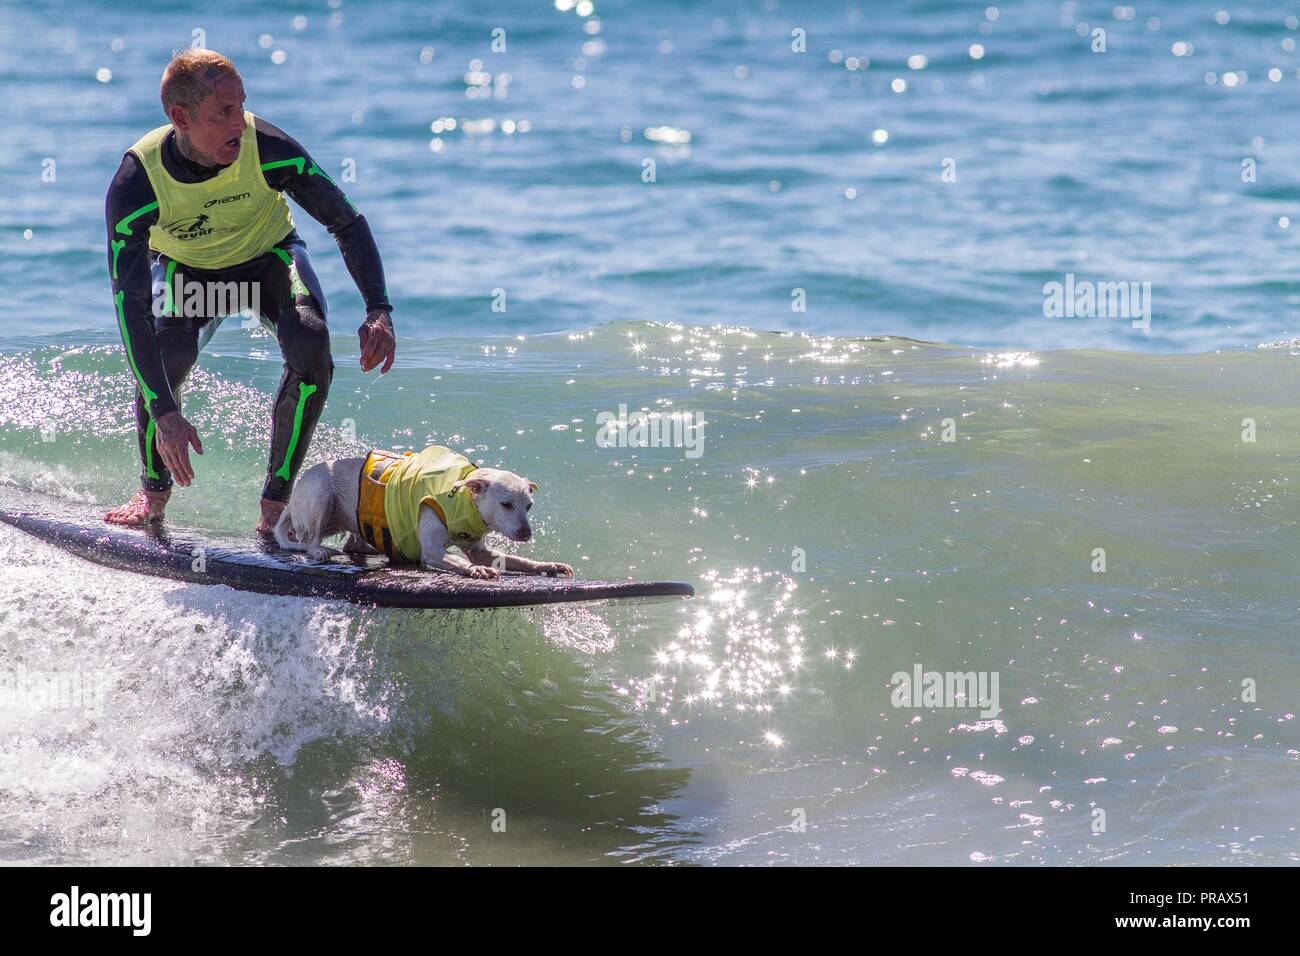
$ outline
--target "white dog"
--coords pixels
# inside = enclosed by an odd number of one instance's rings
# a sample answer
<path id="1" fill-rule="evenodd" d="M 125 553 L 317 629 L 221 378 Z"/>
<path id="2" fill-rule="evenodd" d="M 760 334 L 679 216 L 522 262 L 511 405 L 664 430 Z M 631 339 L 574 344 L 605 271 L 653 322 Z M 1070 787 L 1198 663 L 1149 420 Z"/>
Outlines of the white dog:
<path id="1" fill-rule="evenodd" d="M 368 456 L 329 460 L 312 467 L 301 476 L 273 532 L 281 548 L 305 551 L 312 561 L 326 561 L 336 550 L 322 545 L 322 539 L 345 531 L 351 534 L 345 550 L 379 554 L 477 578 L 496 578 L 503 569 L 535 574 L 573 576 L 573 568 L 564 563 L 536 561 L 496 551 L 482 541 L 490 530 L 520 543 L 532 539 L 528 514 L 537 485 L 509 471 L 476 467 L 464 457 L 442 446 L 431 446 L 418 454 L 372 451 Z M 465 558 L 448 550 L 453 544 L 464 553 Z"/>

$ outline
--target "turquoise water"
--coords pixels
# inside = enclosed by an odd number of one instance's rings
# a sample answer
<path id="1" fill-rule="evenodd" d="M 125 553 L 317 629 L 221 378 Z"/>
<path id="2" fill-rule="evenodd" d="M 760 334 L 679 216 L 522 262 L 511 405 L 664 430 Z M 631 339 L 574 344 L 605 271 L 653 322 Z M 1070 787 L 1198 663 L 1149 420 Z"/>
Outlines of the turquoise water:
<path id="1" fill-rule="evenodd" d="M 312 459 L 443 442 L 538 481 L 536 538 L 522 553 L 571 562 L 583 576 L 671 578 L 695 584 L 695 601 L 463 613 L 383 611 L 174 583 L 99 568 L 0 528 L 0 692 L 22 679 L 76 675 L 83 693 L 0 698 L 0 858 L 7 862 L 965 864 L 1289 863 L 1297 861 L 1296 471 L 1300 453 L 1291 275 L 1296 197 L 1283 130 L 1298 85 L 1284 12 L 1157 4 L 1119 21 L 1108 6 L 1042 4 L 875 7 L 597 4 L 598 32 L 574 13 L 524 4 L 493 23 L 468 8 L 345 3 L 276 8 L 170 5 L 160 14 L 4 7 L 0 45 L 7 152 L 0 209 L 0 501 L 6 506 L 117 504 L 135 484 L 129 379 L 107 298 L 101 194 L 122 149 L 157 120 L 157 72 L 197 25 L 244 70 L 250 107 L 302 138 L 323 166 L 357 160 L 350 192 L 375 226 L 397 307 L 399 364 L 382 380 L 356 367 L 360 302 L 324 230 L 298 217 L 329 295 L 338 371 Z M 228 322 L 206 349 L 184 399 L 208 451 L 169 511 L 177 526 L 235 531 L 255 521 L 279 361 L 273 338 Z M 1152 284 L 1153 319 L 1146 335 L 1122 318 L 1046 319 L 1042 286 L 1066 277 Z M 703 450 L 598 447 L 597 416 L 621 406 L 703 417 Z M 922 669 L 997 675 L 1000 713 L 984 718 L 978 706 L 894 707 L 891 677 Z M 512 77 L 505 99 L 465 96 L 472 59 Z M 645 129 L 689 130 L 689 148 L 647 141 Z M 1107 28 L 1107 53 L 1091 54 L 1079 23 Z M 808 30 L 808 54 L 789 52 L 793 27 Z M 458 118 L 435 151 L 430 122 Z M 507 28 L 507 53 L 489 51 L 492 26 Z M 1241 182 L 1241 158 L 1257 158 L 1258 182 Z M 657 183 L 641 183 L 641 159 L 656 158 Z M 940 181 L 942 158 L 956 158 L 957 182 Z M 40 182 L 41 159 L 56 159 L 57 181 Z M 792 288 L 806 290 L 807 312 L 790 311 Z M 507 289 L 507 312 L 490 311 L 494 288 Z"/>

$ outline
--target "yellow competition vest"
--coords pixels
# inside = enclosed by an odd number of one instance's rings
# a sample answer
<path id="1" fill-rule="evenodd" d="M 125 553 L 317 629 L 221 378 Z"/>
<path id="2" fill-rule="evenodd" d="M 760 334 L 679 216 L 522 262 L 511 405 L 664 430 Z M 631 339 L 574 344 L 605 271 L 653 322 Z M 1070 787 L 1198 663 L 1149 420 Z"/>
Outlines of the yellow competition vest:
<path id="1" fill-rule="evenodd" d="M 428 503 L 448 527 L 452 544 L 467 548 L 483 538 L 488 530 L 468 488 L 452 491 L 453 484 L 478 469 L 469 460 L 445 447 L 431 446 L 418 454 L 407 452 L 401 456 L 380 449 L 370 452 L 361 471 L 358 498 L 357 520 L 363 539 L 392 558 L 419 561 L 421 554 L 418 532 L 419 508 Z"/>
<path id="2" fill-rule="evenodd" d="M 237 160 L 206 181 L 190 184 L 177 181 L 165 170 L 161 156 L 161 143 L 172 128 L 170 124 L 152 130 L 129 148 L 142 163 L 157 197 L 159 217 L 149 234 L 149 246 L 184 265 L 205 269 L 219 269 L 243 263 L 267 252 L 295 227 L 284 196 L 267 185 L 260 166 L 254 114 L 245 111 L 246 124 Z"/>

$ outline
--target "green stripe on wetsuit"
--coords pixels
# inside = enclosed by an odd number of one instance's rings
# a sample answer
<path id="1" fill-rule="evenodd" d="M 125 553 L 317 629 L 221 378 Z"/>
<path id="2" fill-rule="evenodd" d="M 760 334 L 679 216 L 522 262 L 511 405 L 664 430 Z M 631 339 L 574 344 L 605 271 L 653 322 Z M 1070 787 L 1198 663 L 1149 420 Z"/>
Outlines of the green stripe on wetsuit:
<path id="1" fill-rule="evenodd" d="M 306 402 L 309 397 L 317 391 L 317 385 L 299 382 L 299 396 L 294 418 L 293 429 L 282 467 L 275 472 L 276 476 L 288 481 L 291 473 L 291 461 L 299 440 Z"/>
<path id="2" fill-rule="evenodd" d="M 155 201 L 144 206 L 120 220 L 118 222 L 115 227 L 115 231 L 119 234 L 129 236 L 133 234 L 130 228 L 130 223 L 136 219 L 142 216 L 159 209 L 159 203 Z"/>
<path id="3" fill-rule="evenodd" d="M 289 267 L 290 288 L 292 296 L 308 296 L 312 294 L 301 280 L 292 257 L 287 251 L 277 246 L 271 250 Z"/>
<path id="4" fill-rule="evenodd" d="M 152 420 L 153 411 L 151 404 L 159 396 L 149 388 L 139 371 L 132 351 L 130 337 L 125 320 L 123 303 L 124 299 L 124 292 L 118 291 L 114 298 L 121 332 L 126 349 L 128 361 L 140 387 L 148 411 Z"/>
<path id="5" fill-rule="evenodd" d="M 260 170 L 264 173 L 272 169 L 294 166 L 298 175 L 304 175 L 305 157 L 297 157 L 292 159 L 280 160 L 261 164 Z M 310 168 L 305 169 L 306 175 L 319 175 L 337 188 L 337 183 L 313 162 Z M 343 192 L 343 198 L 354 211 L 360 214 L 359 209 L 347 194 Z"/>
<path id="6" fill-rule="evenodd" d="M 112 264 L 111 275 L 115 283 L 118 279 L 118 272 L 117 267 L 119 254 L 126 244 L 126 240 L 110 240 L 110 246 L 112 257 Z"/>
<path id="7" fill-rule="evenodd" d="M 118 291 L 114 298 L 117 314 L 129 364 L 139 384 L 150 419 L 150 435 L 153 428 L 153 410 L 150 404 L 159 396 L 148 387 L 140 373 L 133 354 L 124 314 L 124 291 Z M 160 204 L 156 201 L 144 206 L 118 221 L 115 227 L 115 233 L 127 236 L 132 235 L 130 224 L 136 219 L 158 209 Z M 125 240 L 109 240 L 112 254 L 112 277 L 115 282 L 118 278 L 117 269 L 118 256 L 125 245 Z M 158 477 L 150 465 L 149 471 L 151 477 Z"/>
<path id="8" fill-rule="evenodd" d="M 175 305 L 173 287 L 173 277 L 177 263 L 175 259 L 169 259 L 166 269 L 164 283 L 164 303 L 163 310 L 164 314 L 175 314 Z"/>
<path id="9" fill-rule="evenodd" d="M 145 436 L 146 458 L 146 473 L 149 478 L 154 479 L 159 479 L 160 477 L 154 466 L 153 459 L 153 444 L 156 428 L 156 423 L 151 414 Z"/>

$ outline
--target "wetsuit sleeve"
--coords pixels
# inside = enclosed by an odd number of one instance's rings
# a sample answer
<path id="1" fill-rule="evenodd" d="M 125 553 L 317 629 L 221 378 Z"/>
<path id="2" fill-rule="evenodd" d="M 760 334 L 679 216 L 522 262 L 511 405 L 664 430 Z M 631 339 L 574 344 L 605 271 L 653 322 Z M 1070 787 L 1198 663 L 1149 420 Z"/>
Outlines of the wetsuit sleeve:
<path id="1" fill-rule="evenodd" d="M 126 153 L 105 197 L 109 267 L 115 311 L 129 366 L 152 418 L 156 420 L 177 408 L 159 351 L 152 314 L 152 294 L 148 239 L 149 228 L 158 220 L 158 204 L 147 175 L 134 154 Z"/>
<path id="2" fill-rule="evenodd" d="M 264 177 L 269 186 L 290 196 L 310 215 L 327 228 L 337 243 L 346 265 L 368 309 L 393 309 L 388 300 L 382 261 L 368 222 L 348 197 L 326 173 L 317 166 L 301 144 L 273 125 L 258 117 L 255 121 L 258 148 Z"/>

